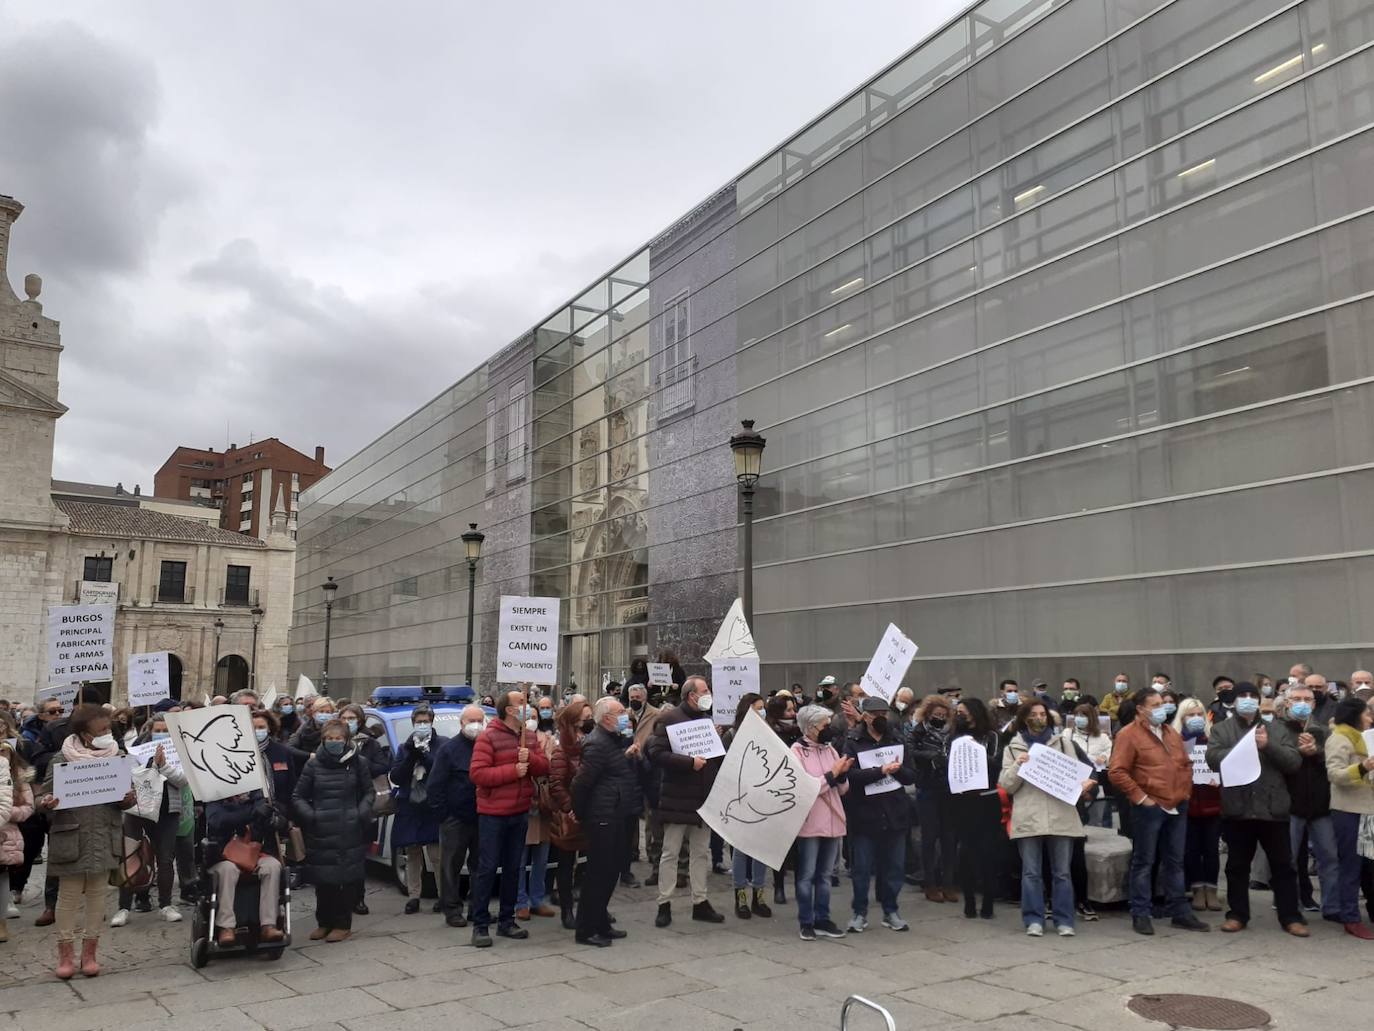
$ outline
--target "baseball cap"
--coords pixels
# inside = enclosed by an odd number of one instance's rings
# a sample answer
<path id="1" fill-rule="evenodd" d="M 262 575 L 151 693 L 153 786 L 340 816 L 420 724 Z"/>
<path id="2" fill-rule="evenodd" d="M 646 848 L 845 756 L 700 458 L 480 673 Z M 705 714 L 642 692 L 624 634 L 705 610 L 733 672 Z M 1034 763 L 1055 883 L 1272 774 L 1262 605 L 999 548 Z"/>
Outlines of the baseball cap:
<path id="1" fill-rule="evenodd" d="M 834 675 L 826 675 L 818 682 L 818 686 L 833 686 L 836 682 Z"/>

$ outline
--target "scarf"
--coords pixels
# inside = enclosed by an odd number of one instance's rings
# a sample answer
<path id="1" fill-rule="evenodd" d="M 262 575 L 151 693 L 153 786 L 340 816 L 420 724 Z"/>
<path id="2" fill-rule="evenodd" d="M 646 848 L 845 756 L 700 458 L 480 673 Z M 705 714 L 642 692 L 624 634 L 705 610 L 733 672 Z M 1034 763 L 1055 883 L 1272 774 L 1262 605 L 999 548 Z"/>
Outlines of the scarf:
<path id="1" fill-rule="evenodd" d="M 107 749 L 95 749 L 82 743 L 78 734 L 71 734 L 63 741 L 62 752 L 65 759 L 72 762 L 115 757 L 119 753 L 117 744 Z"/>
<path id="2" fill-rule="evenodd" d="M 1019 734 L 1028 747 L 1034 744 L 1048 745 L 1053 735 L 1053 727 L 1048 723 L 1045 728 L 1038 734 L 1032 734 L 1028 727 Z"/>
<path id="3" fill-rule="evenodd" d="M 1335 724 L 1332 728 L 1332 732 L 1340 735 L 1350 742 L 1356 754 L 1367 759 L 1368 753 L 1362 734 L 1353 727 L 1345 724 Z"/>

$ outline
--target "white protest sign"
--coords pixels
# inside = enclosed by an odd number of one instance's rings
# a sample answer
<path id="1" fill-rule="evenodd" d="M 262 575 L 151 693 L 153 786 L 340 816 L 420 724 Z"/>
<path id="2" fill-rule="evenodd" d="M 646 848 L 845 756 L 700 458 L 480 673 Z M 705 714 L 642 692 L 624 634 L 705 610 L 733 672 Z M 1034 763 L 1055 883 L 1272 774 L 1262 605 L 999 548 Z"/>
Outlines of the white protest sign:
<path id="1" fill-rule="evenodd" d="M 70 762 L 55 762 L 51 764 L 53 776 L 53 795 L 58 801 L 57 809 L 63 810 L 123 801 L 131 786 L 131 769 L 127 756 L 118 755 L 113 757 Z"/>
<path id="2" fill-rule="evenodd" d="M 725 755 L 725 750 L 720 736 L 711 720 L 706 718 L 677 723 L 665 727 L 672 752 L 677 754 L 708 759 Z"/>
<path id="3" fill-rule="evenodd" d="M 111 680 L 115 610 L 111 605 L 78 605 L 74 606 L 50 606 L 48 617 L 48 684 L 62 684 Z"/>
<path id="4" fill-rule="evenodd" d="M 718 772 L 710 793 L 697 815 L 733 847 L 774 869 L 780 869 L 824 782 L 803 770 L 796 758 L 759 715 L 751 710 L 745 717 Z"/>
<path id="5" fill-rule="evenodd" d="M 756 656 L 719 659 L 712 663 L 712 679 L 713 717 L 717 724 L 728 725 L 733 724 L 737 708 L 742 697 L 748 693 L 759 693 L 759 660 Z"/>
<path id="6" fill-rule="evenodd" d="M 166 718 L 192 792 L 197 801 L 210 802 L 257 790 L 268 791 L 261 755 L 257 747 L 249 709 L 243 705 L 226 705 L 167 714 Z"/>
<path id="7" fill-rule="evenodd" d="M 1038 743 L 1032 745 L 1029 754 L 1029 761 L 1018 767 L 1019 776 L 1025 782 L 1070 805 L 1076 805 L 1084 793 L 1083 782 L 1091 778 L 1092 772 L 1091 766 L 1067 755 L 1061 751 Z"/>
<path id="8" fill-rule="evenodd" d="M 749 626 L 744 616 L 741 598 L 737 598 L 732 604 L 720 626 L 711 646 L 704 654 L 706 661 L 714 665 L 719 659 L 758 657 L 758 652 Z"/>
<path id="9" fill-rule="evenodd" d="M 1192 783 L 1196 785 L 1216 785 L 1220 783 L 1218 775 L 1215 771 L 1211 770 L 1206 761 L 1207 745 L 1196 744 L 1191 747 L 1190 753 L 1192 765 Z"/>
<path id="10" fill-rule="evenodd" d="M 52 685 L 38 688 L 35 693 L 35 703 L 40 704 L 45 700 L 51 698 L 56 699 L 66 708 L 70 708 L 76 700 L 79 688 L 78 684 L 66 684 L 62 685 Z"/>
<path id="11" fill-rule="evenodd" d="M 1254 782 L 1259 778 L 1261 770 L 1258 749 L 1255 739 L 1256 729 L 1263 724 L 1257 723 L 1230 751 L 1220 764 L 1221 783 L 1225 787 L 1240 787 Z"/>
<path id="12" fill-rule="evenodd" d="M 899 744 L 880 747 L 857 753 L 858 764 L 861 769 L 873 769 L 895 762 L 901 762 L 904 757 L 904 745 Z M 901 789 L 902 785 L 892 776 L 885 776 L 880 779 L 865 786 L 865 795 L 879 794 Z"/>
<path id="13" fill-rule="evenodd" d="M 918 650 L 917 645 L 904 635 L 895 624 L 890 622 L 860 682 L 866 694 L 890 701 L 900 687 L 903 679 Z"/>
<path id="14" fill-rule="evenodd" d="M 129 656 L 127 665 L 128 677 L 128 705 L 151 705 L 170 697 L 168 652 L 136 653 Z"/>
<path id="15" fill-rule="evenodd" d="M 963 735 L 952 739 L 949 748 L 947 780 L 951 793 L 961 793 L 969 791 L 981 791 L 989 789 L 986 746 L 970 735 Z"/>
<path id="16" fill-rule="evenodd" d="M 260 707 L 266 710 L 270 710 L 275 703 L 278 697 L 278 692 L 275 683 L 271 683 L 267 692 L 260 698 Z"/>
<path id="17" fill-rule="evenodd" d="M 560 601 L 556 598 L 501 596 L 496 679 L 498 683 L 530 683 L 549 686 L 557 684 L 560 631 L 559 625 Z"/>
<path id="18" fill-rule="evenodd" d="M 141 766 L 146 766 L 154 758 L 158 747 L 162 746 L 164 754 L 164 760 L 168 766 L 180 770 L 182 766 L 181 759 L 171 738 L 159 741 L 150 741 L 134 744 L 128 746 L 128 754 Z"/>
<path id="19" fill-rule="evenodd" d="M 298 678 L 298 683 L 295 698 L 309 698 L 317 696 L 318 692 L 313 683 L 306 675 L 300 674 Z"/>
<path id="20" fill-rule="evenodd" d="M 119 584 L 110 582 L 82 580 L 79 586 L 79 604 L 84 605 L 107 605 L 114 606 L 118 603 Z"/>
<path id="21" fill-rule="evenodd" d="M 671 665 L 667 663 L 648 663 L 649 686 L 671 687 L 673 683 Z"/>

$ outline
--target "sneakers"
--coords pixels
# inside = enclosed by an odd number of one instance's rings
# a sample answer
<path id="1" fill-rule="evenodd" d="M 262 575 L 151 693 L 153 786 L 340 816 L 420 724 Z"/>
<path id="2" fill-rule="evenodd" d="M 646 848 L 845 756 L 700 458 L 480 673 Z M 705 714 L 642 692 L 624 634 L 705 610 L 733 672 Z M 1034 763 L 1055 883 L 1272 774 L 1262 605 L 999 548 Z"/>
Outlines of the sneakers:
<path id="1" fill-rule="evenodd" d="M 130 910 L 120 908 L 110 919 L 109 926 L 114 927 L 121 927 L 127 925 L 130 915 Z"/>
<path id="2" fill-rule="evenodd" d="M 1026 928 L 1026 935 L 1032 937 L 1042 937 L 1044 933 L 1044 926 L 1040 923 L 1031 923 Z"/>
<path id="3" fill-rule="evenodd" d="M 810 942 L 817 940 L 817 934 L 815 928 L 811 925 L 801 925 L 800 930 L 800 940 Z"/>
<path id="4" fill-rule="evenodd" d="M 149 898 L 140 896 L 135 898 L 134 905 L 134 911 L 141 913 L 151 912 L 153 907 Z"/>
<path id="5" fill-rule="evenodd" d="M 169 904 L 160 908 L 161 918 L 167 923 L 179 922 L 183 919 L 182 915 L 174 905 Z"/>
<path id="6" fill-rule="evenodd" d="M 827 919 L 828 920 L 816 921 L 813 926 L 816 934 L 822 937 L 840 939 L 846 937 L 846 932 L 831 921 Z"/>
<path id="7" fill-rule="evenodd" d="M 1073 926 L 1069 925 L 1058 925 L 1058 935 L 1061 937 L 1070 937 L 1075 936 L 1075 930 Z"/>
<path id="8" fill-rule="evenodd" d="M 16 919 L 21 916 L 21 912 L 17 904 L 11 901 L 7 904 L 6 913 L 6 919 Z"/>
<path id="9" fill-rule="evenodd" d="M 866 916 L 862 914 L 854 914 L 846 929 L 850 933 L 861 933 L 867 930 L 869 925 Z"/>
<path id="10" fill-rule="evenodd" d="M 696 921 L 711 923 L 723 923 L 725 918 L 714 910 L 709 901 L 704 901 L 693 905 L 692 919 Z"/>
<path id="11" fill-rule="evenodd" d="M 1080 919 L 1090 922 L 1097 921 L 1099 917 L 1095 909 L 1089 904 L 1085 902 L 1077 905 L 1076 910 L 1077 915 Z"/>
<path id="12" fill-rule="evenodd" d="M 909 930 L 909 925 L 897 912 L 885 913 L 882 922 L 884 926 L 895 932 L 904 932 Z"/>

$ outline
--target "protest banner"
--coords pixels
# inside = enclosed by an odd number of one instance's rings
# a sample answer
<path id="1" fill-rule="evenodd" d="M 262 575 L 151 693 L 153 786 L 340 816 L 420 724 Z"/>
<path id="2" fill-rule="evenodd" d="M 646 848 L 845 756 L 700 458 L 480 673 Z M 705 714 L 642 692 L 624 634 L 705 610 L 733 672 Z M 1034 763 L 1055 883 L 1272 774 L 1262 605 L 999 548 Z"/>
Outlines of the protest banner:
<path id="1" fill-rule="evenodd" d="M 1220 784 L 1219 774 L 1208 767 L 1206 759 L 1207 745 L 1196 744 L 1191 747 L 1190 754 L 1192 765 L 1192 783 L 1196 785 L 1210 785 L 1215 786 Z"/>
<path id="2" fill-rule="evenodd" d="M 706 824 L 733 847 L 774 869 L 780 869 L 824 782 L 803 770 L 796 758 L 756 712 L 750 711 L 744 718 L 721 765 L 708 798 L 697 813 Z"/>
<path id="3" fill-rule="evenodd" d="M 278 697 L 278 692 L 275 683 L 271 683 L 267 692 L 260 698 L 260 707 L 265 710 L 271 710 Z"/>
<path id="4" fill-rule="evenodd" d="M 50 698 L 57 699 L 67 710 L 72 707 L 78 695 L 80 684 L 62 684 L 60 685 L 50 685 L 38 688 L 35 693 L 35 704 L 40 705 L 45 700 Z"/>
<path id="5" fill-rule="evenodd" d="M 903 678 L 919 650 L 916 644 L 906 637 L 895 624 L 890 622 L 860 682 L 862 688 L 866 694 L 889 702 L 900 687 Z"/>
<path id="6" fill-rule="evenodd" d="M 904 757 L 904 745 L 898 744 L 866 750 L 857 754 L 858 765 L 862 769 L 873 769 L 895 762 L 901 762 Z M 865 786 L 865 795 L 879 794 L 901 789 L 902 784 L 891 776 L 884 776 L 879 780 Z"/>
<path id="7" fill-rule="evenodd" d="M 168 652 L 134 653 L 129 656 L 127 664 L 128 681 L 127 686 L 129 706 L 152 705 L 170 696 Z"/>
<path id="8" fill-rule="evenodd" d="M 127 756 L 117 755 L 112 757 L 71 762 L 55 762 L 51 764 L 53 779 L 53 796 L 58 800 L 57 809 L 62 810 L 111 803 L 122 802 L 131 787 L 131 768 Z"/>
<path id="9" fill-rule="evenodd" d="M 295 697 L 307 699 L 318 696 L 318 692 L 313 683 L 306 675 L 300 674 L 298 678 L 298 683 Z"/>
<path id="10" fill-rule="evenodd" d="M 107 605 L 49 606 L 47 636 L 49 665 L 47 681 L 49 685 L 76 684 L 88 681 L 108 681 L 112 679 L 113 636 L 115 619 L 113 606 Z"/>
<path id="11" fill-rule="evenodd" d="M 665 726 L 671 749 L 676 754 L 708 759 L 724 755 L 725 751 L 721 738 L 712 721 L 708 717 Z"/>
<path id="12" fill-rule="evenodd" d="M 502 596 L 500 602 L 496 682 L 504 684 L 527 682 L 551 687 L 557 684 L 560 635 L 560 600 L 556 598 Z"/>
<path id="13" fill-rule="evenodd" d="M 713 717 L 716 724 L 732 726 L 740 699 L 747 693 L 759 693 L 759 659 L 755 657 L 722 658 L 712 664 L 712 679 Z"/>
<path id="14" fill-rule="evenodd" d="M 182 766 L 181 758 L 176 749 L 173 739 L 169 738 L 161 741 L 150 741 L 128 745 L 128 755 L 140 766 L 146 766 L 155 757 L 158 746 L 163 748 L 164 760 L 168 766 L 180 770 Z"/>
<path id="15" fill-rule="evenodd" d="M 80 605 L 106 605 L 113 606 L 117 605 L 119 592 L 119 584 L 111 582 L 81 580 L 79 587 L 78 601 Z"/>
<path id="16" fill-rule="evenodd" d="M 758 658 L 758 652 L 749 626 L 743 612 L 742 600 L 738 598 L 732 604 L 720 626 L 711 646 L 707 650 L 704 655 L 707 662 L 713 665 L 721 659 L 734 658 Z"/>
<path id="17" fill-rule="evenodd" d="M 648 663 L 649 686 L 673 687 L 672 670 L 671 665 L 667 663 Z"/>
<path id="18" fill-rule="evenodd" d="M 949 748 L 947 781 L 951 794 L 989 789 L 987 766 L 987 751 L 984 745 L 971 735 L 964 735 L 952 739 Z"/>
<path id="19" fill-rule="evenodd" d="M 1069 805 L 1076 805 L 1084 793 L 1083 782 L 1092 777 L 1092 767 L 1058 750 L 1037 743 L 1032 745 L 1029 754 L 1029 761 L 1017 768 L 1021 779 Z"/>
<path id="20" fill-rule="evenodd" d="M 197 801 L 209 802 L 256 790 L 268 791 L 262 758 L 257 747 L 249 709 L 243 705 L 225 705 L 167 714 L 166 719 L 192 793 Z"/>
<path id="21" fill-rule="evenodd" d="M 1262 723 L 1258 724 L 1243 736 L 1220 763 L 1221 784 L 1225 787 L 1239 787 L 1252 783 L 1259 778 L 1261 771 L 1258 749 L 1255 739 L 1256 730 Z"/>

